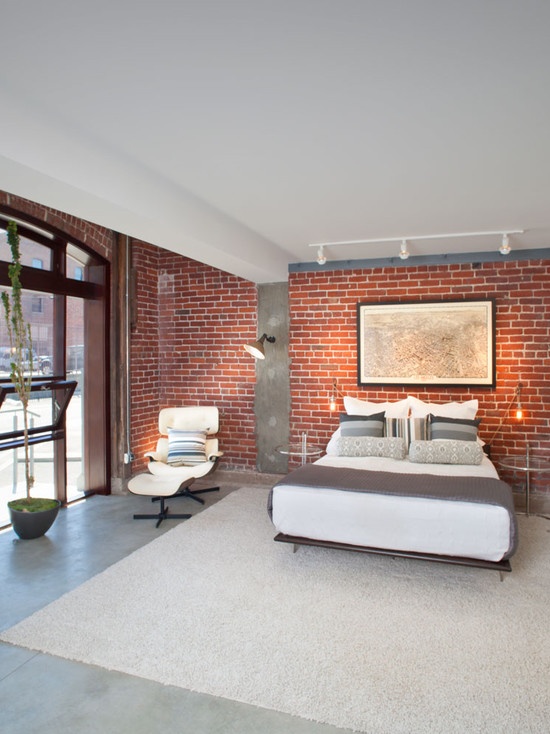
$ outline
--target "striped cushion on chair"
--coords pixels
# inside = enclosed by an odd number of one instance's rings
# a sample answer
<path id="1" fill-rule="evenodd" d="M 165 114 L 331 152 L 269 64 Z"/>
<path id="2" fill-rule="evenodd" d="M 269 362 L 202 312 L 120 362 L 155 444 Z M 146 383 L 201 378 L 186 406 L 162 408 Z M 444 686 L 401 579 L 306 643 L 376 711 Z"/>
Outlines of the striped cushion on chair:
<path id="1" fill-rule="evenodd" d="M 173 465 L 194 465 L 202 463 L 207 460 L 206 453 L 206 431 L 189 431 L 178 429 L 168 428 L 168 454 L 167 463 Z"/>

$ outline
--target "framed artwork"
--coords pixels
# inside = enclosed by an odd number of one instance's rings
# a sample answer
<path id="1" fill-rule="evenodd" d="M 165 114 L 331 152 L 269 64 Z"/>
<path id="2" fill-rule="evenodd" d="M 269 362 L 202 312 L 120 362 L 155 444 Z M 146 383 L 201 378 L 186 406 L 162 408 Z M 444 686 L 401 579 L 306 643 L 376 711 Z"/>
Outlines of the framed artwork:
<path id="1" fill-rule="evenodd" d="M 392 303 L 357 303 L 358 385 L 439 386 L 495 386 L 495 306 L 494 299 L 474 300 Z"/>

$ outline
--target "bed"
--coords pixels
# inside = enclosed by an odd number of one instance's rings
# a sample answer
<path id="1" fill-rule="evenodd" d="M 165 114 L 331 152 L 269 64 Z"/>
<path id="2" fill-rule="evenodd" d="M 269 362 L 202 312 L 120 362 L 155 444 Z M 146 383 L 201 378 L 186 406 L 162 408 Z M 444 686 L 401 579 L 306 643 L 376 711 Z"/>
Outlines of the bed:
<path id="1" fill-rule="evenodd" d="M 275 540 L 286 543 L 328 546 L 351 550 L 511 571 L 510 559 L 517 548 L 517 525 L 511 488 L 499 479 L 495 467 L 479 446 L 476 427 L 476 440 L 458 441 L 452 439 L 388 437 L 388 418 L 383 414 L 383 436 L 344 438 L 340 429 L 336 431 L 327 448 L 327 455 L 312 464 L 307 464 L 291 472 L 274 486 L 270 494 L 268 510 L 277 533 Z M 346 442 L 356 445 L 371 445 L 367 455 L 341 455 Z M 474 420 L 447 418 L 443 428 L 470 427 Z M 452 450 L 476 455 L 475 462 L 451 461 Z M 341 428 L 350 419 L 342 416 Z M 429 414 L 424 417 L 424 424 L 429 420 Z"/>

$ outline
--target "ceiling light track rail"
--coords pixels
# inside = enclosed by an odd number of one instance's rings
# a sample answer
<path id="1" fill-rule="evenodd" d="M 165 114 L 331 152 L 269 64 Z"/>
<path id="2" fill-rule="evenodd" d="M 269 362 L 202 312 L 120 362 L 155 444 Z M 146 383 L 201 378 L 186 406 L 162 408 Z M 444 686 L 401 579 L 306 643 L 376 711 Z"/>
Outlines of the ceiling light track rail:
<path id="1" fill-rule="evenodd" d="M 509 239 L 509 235 L 522 234 L 526 231 L 522 229 L 509 229 L 503 230 L 464 232 L 421 235 L 355 240 L 336 241 L 332 242 L 312 243 L 307 246 L 317 248 L 317 264 L 324 265 L 327 261 L 326 253 L 323 251 L 325 247 L 351 246 L 356 245 L 390 243 L 400 243 L 399 257 L 404 260 L 408 258 L 410 254 L 407 247 L 407 243 L 412 241 L 459 238 L 490 236 L 498 236 L 502 238 L 500 246 L 498 250 L 501 255 L 506 255 L 510 253 L 511 249 Z"/>

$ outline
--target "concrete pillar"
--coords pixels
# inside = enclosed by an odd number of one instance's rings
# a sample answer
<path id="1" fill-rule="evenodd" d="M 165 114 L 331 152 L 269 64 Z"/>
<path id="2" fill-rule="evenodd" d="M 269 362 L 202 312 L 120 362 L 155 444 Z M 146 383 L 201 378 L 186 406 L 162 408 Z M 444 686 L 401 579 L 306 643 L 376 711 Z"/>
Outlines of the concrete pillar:
<path id="1" fill-rule="evenodd" d="M 286 474 L 288 469 L 288 458 L 276 451 L 276 446 L 289 442 L 290 392 L 288 345 L 289 323 L 288 284 L 286 283 L 262 284 L 258 286 L 258 337 L 265 333 L 276 338 L 275 344 L 265 343 L 265 360 L 256 360 L 255 414 L 256 422 L 257 466 L 258 472 Z"/>

